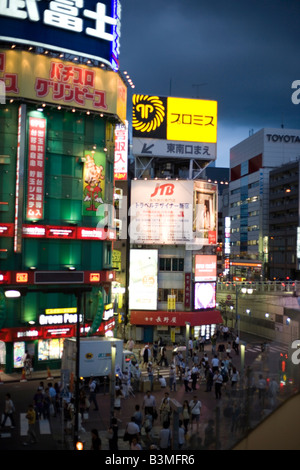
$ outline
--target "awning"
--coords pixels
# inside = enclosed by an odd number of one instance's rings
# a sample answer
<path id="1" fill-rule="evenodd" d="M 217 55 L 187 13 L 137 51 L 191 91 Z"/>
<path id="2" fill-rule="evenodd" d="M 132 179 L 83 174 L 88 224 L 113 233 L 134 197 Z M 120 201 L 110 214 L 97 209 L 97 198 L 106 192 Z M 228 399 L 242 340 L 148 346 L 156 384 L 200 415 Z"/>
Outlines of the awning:
<path id="1" fill-rule="evenodd" d="M 170 326 L 185 326 L 187 322 L 192 326 L 199 326 L 204 325 L 219 324 L 223 323 L 223 319 L 219 310 L 205 310 L 189 312 L 175 311 L 177 312 L 163 311 L 145 311 L 131 310 L 130 315 L 130 323 L 135 325 Z"/>

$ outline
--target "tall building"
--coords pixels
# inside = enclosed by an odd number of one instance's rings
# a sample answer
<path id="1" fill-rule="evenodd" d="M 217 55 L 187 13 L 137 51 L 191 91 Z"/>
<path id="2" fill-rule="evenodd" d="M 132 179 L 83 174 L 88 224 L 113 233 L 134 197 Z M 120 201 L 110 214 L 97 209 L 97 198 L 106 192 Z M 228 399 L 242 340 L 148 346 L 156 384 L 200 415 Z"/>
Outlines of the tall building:
<path id="1" fill-rule="evenodd" d="M 271 280 L 276 279 L 285 279 L 298 280 L 300 275 L 299 270 L 299 205 L 299 160 L 281 166 L 275 169 L 270 172 L 269 193 L 269 277 Z"/>
<path id="2" fill-rule="evenodd" d="M 188 330 L 190 336 L 210 338 L 219 323 L 223 323 L 220 313 L 216 308 L 217 246 L 217 199 L 218 191 L 217 184 L 201 179 L 203 171 L 216 157 L 217 121 L 217 103 L 210 101 L 142 95 L 133 95 L 133 152 L 135 159 L 135 179 L 131 182 L 130 221 L 129 318 L 133 337 L 151 343 L 160 337 L 167 342 L 183 341 Z"/>
<path id="3" fill-rule="evenodd" d="M 126 86 L 118 72 L 119 2 L 106 0 L 106 12 L 97 8 L 100 4 L 91 0 L 85 2 L 85 11 L 80 6 L 72 8 L 60 2 L 36 2 L 35 7 L 28 2 L 0 5 L 0 80 L 5 92 L 1 98 L 0 115 L 0 361 L 7 371 L 23 368 L 22 358 L 26 349 L 34 359 L 34 369 L 59 368 L 64 338 L 77 335 L 78 329 L 82 335 L 95 335 L 114 334 L 115 323 L 112 305 L 112 282 L 116 279 L 113 264 L 113 243 L 116 237 L 111 211 L 114 195 L 114 164 L 115 130 L 117 124 L 124 124 L 126 119 Z M 100 21 L 103 26 L 108 22 L 106 34 L 102 34 L 99 28 Z M 19 294 L 18 298 L 7 296 Z"/>
<path id="4" fill-rule="evenodd" d="M 299 158 L 300 152 L 300 130 L 278 128 L 280 129 L 264 128 L 233 147 L 230 151 L 229 213 L 231 221 L 231 238 L 230 271 L 231 277 L 251 279 L 263 279 L 268 277 L 269 267 L 269 208 L 269 173 L 275 168 Z"/>

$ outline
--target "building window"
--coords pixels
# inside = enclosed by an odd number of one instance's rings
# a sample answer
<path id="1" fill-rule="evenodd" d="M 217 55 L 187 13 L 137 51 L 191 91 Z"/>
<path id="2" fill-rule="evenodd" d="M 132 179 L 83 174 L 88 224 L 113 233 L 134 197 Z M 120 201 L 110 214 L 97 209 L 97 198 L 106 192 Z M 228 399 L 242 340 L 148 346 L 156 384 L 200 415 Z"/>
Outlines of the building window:
<path id="1" fill-rule="evenodd" d="M 184 290 L 182 289 L 167 289 L 159 288 L 158 291 L 158 301 L 161 302 L 167 302 L 168 300 L 168 296 L 171 295 L 175 295 L 176 301 L 176 302 L 183 303 L 184 299 Z"/>
<path id="2" fill-rule="evenodd" d="M 184 270 L 184 258 L 168 258 L 160 257 L 159 260 L 159 269 L 160 271 L 173 272 L 183 272 Z"/>

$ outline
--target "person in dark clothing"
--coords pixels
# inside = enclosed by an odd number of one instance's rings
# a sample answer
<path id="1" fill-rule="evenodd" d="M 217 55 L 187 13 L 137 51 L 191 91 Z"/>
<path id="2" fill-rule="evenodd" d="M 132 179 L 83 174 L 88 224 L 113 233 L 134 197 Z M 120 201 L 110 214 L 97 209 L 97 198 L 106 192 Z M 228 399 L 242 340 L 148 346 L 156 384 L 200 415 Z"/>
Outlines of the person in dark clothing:
<path id="1" fill-rule="evenodd" d="M 92 429 L 91 432 L 92 437 L 91 450 L 101 450 L 102 443 L 98 433 L 97 429 Z"/>
<path id="2" fill-rule="evenodd" d="M 109 443 L 109 450 L 114 451 L 118 451 L 118 429 L 117 418 L 112 418 L 111 427 L 110 425 L 109 432 L 109 439 L 108 437 Z"/>

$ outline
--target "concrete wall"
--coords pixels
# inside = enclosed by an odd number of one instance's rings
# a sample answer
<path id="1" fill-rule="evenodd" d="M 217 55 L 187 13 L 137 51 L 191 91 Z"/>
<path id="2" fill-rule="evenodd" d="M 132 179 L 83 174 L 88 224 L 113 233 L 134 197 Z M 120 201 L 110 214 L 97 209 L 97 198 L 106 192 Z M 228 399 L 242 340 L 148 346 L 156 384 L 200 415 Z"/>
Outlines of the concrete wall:
<path id="1" fill-rule="evenodd" d="M 299 428 L 300 416 L 300 394 L 298 394 L 289 399 L 274 412 L 270 415 L 244 439 L 239 442 L 232 450 L 300 450 Z"/>

